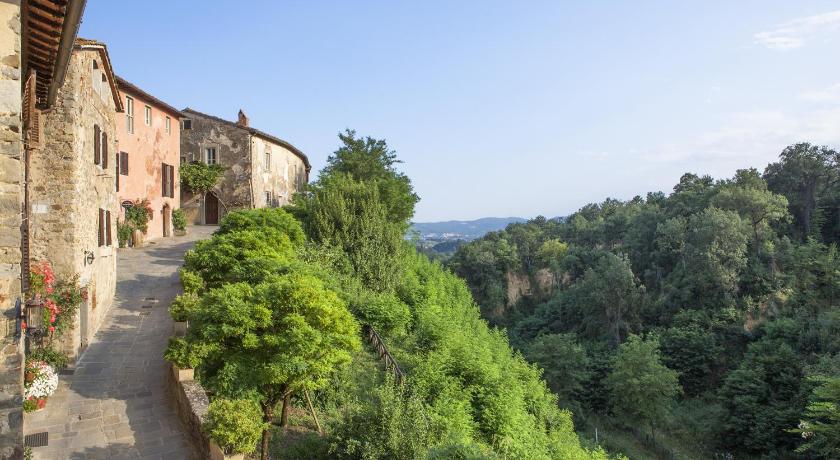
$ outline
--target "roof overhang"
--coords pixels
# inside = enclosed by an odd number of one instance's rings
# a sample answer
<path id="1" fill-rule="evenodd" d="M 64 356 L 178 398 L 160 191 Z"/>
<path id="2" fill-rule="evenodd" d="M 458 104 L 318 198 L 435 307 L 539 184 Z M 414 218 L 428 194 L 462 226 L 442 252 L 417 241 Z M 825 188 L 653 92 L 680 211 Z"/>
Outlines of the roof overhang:
<path id="1" fill-rule="evenodd" d="M 23 0 L 21 9 L 22 29 L 22 75 L 28 75 L 33 71 L 37 74 L 36 86 L 37 106 L 42 109 L 50 107 L 54 102 L 58 89 L 63 83 L 86 3 L 86 0 Z"/>

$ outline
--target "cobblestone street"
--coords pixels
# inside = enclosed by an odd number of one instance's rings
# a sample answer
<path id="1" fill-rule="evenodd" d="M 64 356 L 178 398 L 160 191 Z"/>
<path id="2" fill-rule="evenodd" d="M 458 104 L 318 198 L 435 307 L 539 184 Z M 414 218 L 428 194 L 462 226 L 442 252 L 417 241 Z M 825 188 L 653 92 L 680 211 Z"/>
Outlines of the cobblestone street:
<path id="1" fill-rule="evenodd" d="M 177 271 L 183 261 L 183 254 L 198 240 L 208 236 L 216 227 L 190 227 L 188 236 L 167 238 L 141 249 L 120 250 L 118 257 L 118 279 L 115 305 L 107 314 L 99 330 L 78 362 L 73 375 L 61 375 L 59 388 L 42 411 L 26 415 L 26 434 L 49 432 L 49 446 L 33 448 L 35 459 L 119 459 L 126 458 L 171 459 L 189 459 L 193 457 L 166 386 L 168 367 L 162 356 L 168 339 L 172 333 L 172 322 L 167 310 L 172 299 L 180 290 Z"/>

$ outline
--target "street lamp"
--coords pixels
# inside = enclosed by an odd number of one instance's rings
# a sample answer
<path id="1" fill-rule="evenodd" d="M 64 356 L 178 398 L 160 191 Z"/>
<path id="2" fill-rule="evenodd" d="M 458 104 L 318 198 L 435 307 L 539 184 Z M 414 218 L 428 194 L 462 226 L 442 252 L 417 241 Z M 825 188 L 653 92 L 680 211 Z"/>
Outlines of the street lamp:
<path id="1" fill-rule="evenodd" d="M 44 325 L 43 304 L 42 299 L 31 299 L 26 301 L 25 306 L 26 333 L 36 339 L 40 338 L 44 333 L 45 329 Z"/>

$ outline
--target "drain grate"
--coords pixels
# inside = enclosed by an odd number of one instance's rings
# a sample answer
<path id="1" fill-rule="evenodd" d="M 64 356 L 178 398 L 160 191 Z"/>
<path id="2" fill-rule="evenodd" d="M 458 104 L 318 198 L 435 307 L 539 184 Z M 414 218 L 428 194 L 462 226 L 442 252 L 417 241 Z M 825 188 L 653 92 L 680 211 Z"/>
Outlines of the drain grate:
<path id="1" fill-rule="evenodd" d="M 31 447 L 31 448 L 47 446 L 48 444 L 48 432 L 39 432 L 41 433 L 36 433 L 25 436 L 25 446 Z"/>
<path id="2" fill-rule="evenodd" d="M 139 312 L 139 315 L 143 316 L 147 316 L 151 314 L 151 312 L 147 311 L 143 311 Z"/>
<path id="3" fill-rule="evenodd" d="M 140 307 L 144 309 L 150 309 L 154 307 L 151 305 L 144 305 Z"/>
<path id="4" fill-rule="evenodd" d="M 159 301 L 157 298 L 153 297 L 145 297 L 144 300 L 145 301 L 153 303 L 158 303 Z"/>

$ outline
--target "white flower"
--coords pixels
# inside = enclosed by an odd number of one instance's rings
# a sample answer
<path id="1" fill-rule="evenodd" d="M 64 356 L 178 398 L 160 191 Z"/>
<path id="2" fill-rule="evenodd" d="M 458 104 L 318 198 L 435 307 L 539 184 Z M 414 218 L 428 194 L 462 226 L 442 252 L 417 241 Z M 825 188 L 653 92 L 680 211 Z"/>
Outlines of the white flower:
<path id="1" fill-rule="evenodd" d="M 37 375 L 34 381 L 25 385 L 25 393 L 24 395 L 26 399 L 35 398 L 42 398 L 47 397 L 53 394 L 57 388 L 58 384 L 58 376 L 54 368 L 45 362 L 30 363 L 28 367 L 36 369 Z"/>

